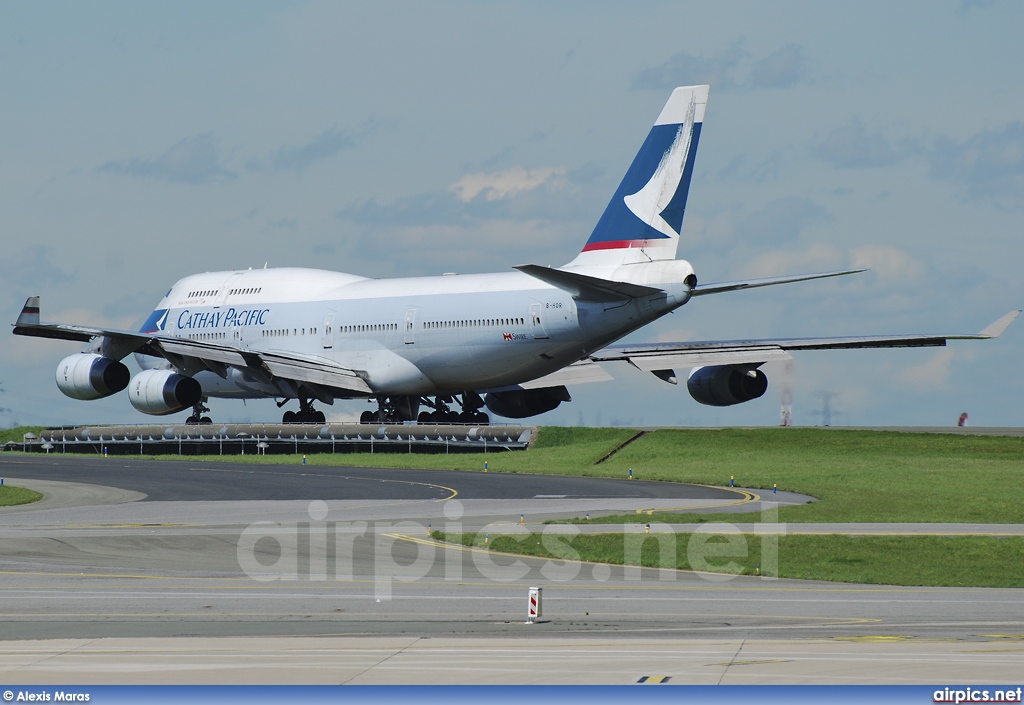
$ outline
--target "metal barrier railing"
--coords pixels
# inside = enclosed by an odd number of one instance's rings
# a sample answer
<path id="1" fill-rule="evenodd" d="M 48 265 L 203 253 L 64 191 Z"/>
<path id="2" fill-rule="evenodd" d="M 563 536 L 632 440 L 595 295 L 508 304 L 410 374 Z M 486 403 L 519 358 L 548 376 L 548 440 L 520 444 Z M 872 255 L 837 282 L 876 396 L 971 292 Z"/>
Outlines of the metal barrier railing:
<path id="1" fill-rule="evenodd" d="M 15 449 L 36 452 L 116 454 L 145 454 L 218 455 L 377 452 L 438 453 L 525 450 L 536 436 L 536 427 L 511 426 L 347 424 L 241 424 L 100 426 L 54 429 L 41 432 L 37 439 L 11 444 Z"/>

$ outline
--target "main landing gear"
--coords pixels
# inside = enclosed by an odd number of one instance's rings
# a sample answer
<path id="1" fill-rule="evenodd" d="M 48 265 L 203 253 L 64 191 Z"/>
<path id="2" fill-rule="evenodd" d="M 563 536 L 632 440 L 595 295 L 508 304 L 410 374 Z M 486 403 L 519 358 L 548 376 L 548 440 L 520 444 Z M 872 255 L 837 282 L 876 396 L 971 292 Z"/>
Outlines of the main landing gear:
<path id="1" fill-rule="evenodd" d="M 211 410 L 200 401 L 200 402 L 193 406 L 193 413 L 185 421 L 186 425 L 191 425 L 212 424 L 212 419 L 208 416 L 203 416 L 204 413 Z"/>
<path id="2" fill-rule="evenodd" d="M 312 405 L 312 399 L 300 399 L 300 410 L 296 412 L 290 410 L 285 412 L 283 416 L 283 424 L 301 424 L 305 423 L 318 424 L 322 424 L 326 423 L 326 418 L 324 412 L 315 410 Z M 290 400 L 286 399 L 278 404 L 279 408 Z"/>
<path id="3" fill-rule="evenodd" d="M 465 392 L 461 395 L 439 395 L 432 398 L 426 397 L 391 397 L 377 396 L 378 411 L 364 411 L 360 417 L 360 422 L 366 424 L 378 423 L 399 424 L 414 420 L 420 424 L 468 424 L 485 425 L 489 424 L 489 416 L 482 411 L 483 401 L 479 394 L 472 392 Z M 452 411 L 451 404 L 458 404 L 462 411 Z M 429 409 L 421 412 L 417 411 L 422 407 Z"/>

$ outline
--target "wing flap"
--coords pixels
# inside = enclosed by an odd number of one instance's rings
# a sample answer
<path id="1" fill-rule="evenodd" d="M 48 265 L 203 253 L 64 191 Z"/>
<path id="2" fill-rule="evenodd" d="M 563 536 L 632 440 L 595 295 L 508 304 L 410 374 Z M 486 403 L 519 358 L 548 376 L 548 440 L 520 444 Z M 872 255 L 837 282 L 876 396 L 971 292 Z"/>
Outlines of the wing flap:
<path id="1" fill-rule="evenodd" d="M 563 368 L 555 372 L 533 380 L 517 385 L 523 389 L 534 389 L 575 384 L 610 381 L 614 378 L 599 365 L 588 358 Z"/>
<path id="2" fill-rule="evenodd" d="M 192 357 L 205 360 L 209 360 L 223 364 L 240 367 L 247 367 L 247 361 L 239 350 L 224 346 L 204 342 L 172 338 L 160 337 L 155 340 L 160 348 L 171 354 Z"/>
<path id="3" fill-rule="evenodd" d="M 769 361 L 792 359 L 791 355 L 780 348 L 772 346 L 752 346 L 747 348 L 730 348 L 724 347 L 666 353 L 634 354 L 616 357 L 601 356 L 600 361 L 626 360 L 642 371 L 651 372 L 681 368 L 689 368 L 710 365 L 745 364 L 762 364 Z"/>
<path id="4" fill-rule="evenodd" d="M 275 376 L 300 382 L 332 387 L 365 394 L 373 394 L 373 391 L 356 371 L 344 368 L 324 359 L 307 359 L 270 353 L 260 353 L 259 357 L 266 368 Z"/>
<path id="5" fill-rule="evenodd" d="M 1002 334 L 1021 312 L 1014 309 L 976 334 L 955 334 L 933 335 L 919 334 L 801 338 L 724 341 L 705 341 L 609 346 L 589 356 L 594 362 L 627 361 L 644 371 L 712 365 L 741 364 L 755 364 L 791 358 L 789 351 L 813 350 L 918 347 L 944 347 L 948 340 L 979 340 L 995 338 Z"/>

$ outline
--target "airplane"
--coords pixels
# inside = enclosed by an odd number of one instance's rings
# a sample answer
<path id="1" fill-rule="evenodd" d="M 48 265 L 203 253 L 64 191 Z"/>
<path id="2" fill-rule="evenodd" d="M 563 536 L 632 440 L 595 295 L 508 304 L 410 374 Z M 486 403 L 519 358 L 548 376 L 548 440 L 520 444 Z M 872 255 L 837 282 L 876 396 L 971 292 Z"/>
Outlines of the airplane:
<path id="1" fill-rule="evenodd" d="M 1020 312 L 1011 311 L 979 333 L 962 335 L 908 335 L 686 342 L 622 345 L 615 342 L 699 296 L 858 273 L 857 269 L 700 285 L 691 263 L 676 256 L 710 86 L 676 87 L 580 253 L 562 268 L 523 264 L 499 273 L 380 279 L 317 269 L 281 268 L 211 272 L 184 277 L 171 287 L 138 332 L 40 322 L 40 297 L 29 297 L 14 327 L 13 334 L 86 342 L 84 350 L 61 361 L 56 370 L 57 387 L 68 397 L 87 401 L 127 390 L 130 403 L 141 413 L 160 416 L 192 409 L 186 423 L 210 423 L 208 398 L 279 400 L 278 407 L 297 399 L 300 410 L 284 412 L 283 423 L 325 423 L 325 415 L 312 404 L 359 398 L 377 401 L 377 410 L 362 413 L 362 423 L 489 423 L 488 413 L 515 419 L 537 416 L 572 400 L 567 386 L 612 379 L 604 365 L 623 361 L 676 385 L 677 370 L 690 368 L 685 385 L 696 402 L 717 407 L 738 404 L 763 396 L 769 383 L 760 366 L 800 350 L 941 346 L 951 339 L 997 338 Z M 142 371 L 133 377 L 122 360 L 133 353 Z"/>

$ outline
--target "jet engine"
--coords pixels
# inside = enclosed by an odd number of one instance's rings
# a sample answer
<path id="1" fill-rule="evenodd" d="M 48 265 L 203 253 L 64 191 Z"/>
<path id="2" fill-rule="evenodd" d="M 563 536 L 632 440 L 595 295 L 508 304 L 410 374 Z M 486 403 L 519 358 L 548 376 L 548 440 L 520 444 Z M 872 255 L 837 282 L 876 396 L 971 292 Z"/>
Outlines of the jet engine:
<path id="1" fill-rule="evenodd" d="M 201 401 L 202 391 L 200 384 L 192 378 L 167 370 L 150 369 L 141 372 L 132 379 L 129 391 L 129 398 L 134 408 L 140 412 L 152 415 L 164 415 L 171 414 L 196 405 Z"/>
<path id="2" fill-rule="evenodd" d="M 128 368 L 122 362 L 92 353 L 79 353 L 67 357 L 59 363 L 56 373 L 56 383 L 61 392 L 71 398 L 81 400 L 93 400 L 106 397 L 123 390 L 128 386 L 130 375 Z"/>
<path id="3" fill-rule="evenodd" d="M 718 406 L 728 406 L 749 401 L 761 397 L 767 389 L 768 381 L 765 374 L 752 365 L 727 365 L 723 366 L 710 366 L 694 368 L 689 375 L 687 382 L 688 391 L 695 400 L 705 405 Z"/>
<path id="4" fill-rule="evenodd" d="M 495 414 L 509 418 L 526 418 L 550 411 L 559 406 L 562 401 L 572 401 L 568 391 L 564 386 L 535 389 L 492 392 L 485 394 L 484 402 L 488 409 Z"/>

